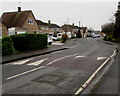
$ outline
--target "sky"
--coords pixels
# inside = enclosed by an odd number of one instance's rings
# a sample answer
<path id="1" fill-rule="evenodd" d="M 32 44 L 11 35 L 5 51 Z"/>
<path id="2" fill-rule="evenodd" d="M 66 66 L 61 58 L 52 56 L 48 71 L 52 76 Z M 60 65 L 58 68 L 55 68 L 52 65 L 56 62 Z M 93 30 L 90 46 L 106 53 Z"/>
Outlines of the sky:
<path id="1" fill-rule="evenodd" d="M 37 0 L 9 0 L 9 3 L 7 0 L 4 0 L 0 1 L 0 17 L 3 13 L 4 12 L 8 12 L 17 11 L 17 7 L 20 6 L 21 6 L 22 10 L 32 10 L 33 14 L 34 14 L 36 19 L 41 20 L 45 22 L 48 22 L 48 20 L 51 20 L 51 23 L 55 23 L 61 26 L 64 24 L 70 24 L 74 23 L 74 25 L 78 25 L 79 27 L 79 22 L 80 20 L 80 25 L 83 26 L 90 28 L 96 29 L 100 29 L 103 24 L 110 22 L 114 19 L 114 13 L 116 12 L 118 3 L 118 0 L 114 1 L 114 2 L 111 0 L 101 0 L 97 2 L 94 0 L 89 0 L 89 2 L 86 0 L 81 0 L 81 2 L 77 0 L 65 0 L 57 1 L 52 0 L 48 1 L 49 0 L 44 0 L 44 2 L 41 0 L 41 2 Z M 21 2 L 19 5 L 19 1 Z"/>

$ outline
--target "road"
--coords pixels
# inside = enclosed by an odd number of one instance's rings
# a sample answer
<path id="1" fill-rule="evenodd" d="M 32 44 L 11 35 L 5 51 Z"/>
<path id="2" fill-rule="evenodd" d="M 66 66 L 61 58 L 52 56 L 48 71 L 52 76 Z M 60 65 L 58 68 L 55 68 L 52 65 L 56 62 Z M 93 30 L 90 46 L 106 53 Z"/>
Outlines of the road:
<path id="1" fill-rule="evenodd" d="M 81 39 L 76 39 L 72 41 L 74 42 L 72 46 L 69 46 L 69 43 L 64 46 L 68 47 L 70 48 L 65 50 L 54 52 L 50 54 L 43 55 L 30 58 L 13 62 L 8 63 L 3 65 L 2 68 L 2 74 L 3 90 L 3 94 L 74 94 L 79 88 L 100 65 L 112 54 L 115 49 L 115 45 L 113 43 L 113 45 L 101 42 L 98 42 L 96 38 L 85 38 Z"/>

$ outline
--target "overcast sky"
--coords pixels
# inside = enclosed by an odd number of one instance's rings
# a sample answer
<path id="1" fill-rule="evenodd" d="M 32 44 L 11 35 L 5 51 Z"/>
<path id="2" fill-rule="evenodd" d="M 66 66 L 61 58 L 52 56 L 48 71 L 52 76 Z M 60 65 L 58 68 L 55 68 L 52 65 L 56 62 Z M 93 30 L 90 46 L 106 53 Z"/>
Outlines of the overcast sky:
<path id="1" fill-rule="evenodd" d="M 100 29 L 102 24 L 104 24 L 108 22 L 110 22 L 111 18 L 114 18 L 114 16 L 113 16 L 116 10 L 117 10 L 118 0 L 117 0 L 113 2 L 94 2 L 96 1 L 88 2 L 74 2 L 74 0 L 71 2 L 65 1 L 67 2 L 47 2 L 49 1 L 43 2 L 39 2 L 36 0 L 32 0 L 32 3 L 30 0 L 25 2 L 24 2 L 21 0 L 21 4 L 22 10 L 32 10 L 32 11 L 34 14 L 36 19 L 43 20 L 41 21 L 48 22 L 46 21 L 51 20 L 52 23 L 55 23 L 61 26 L 62 25 L 68 23 L 70 24 L 75 23 L 73 24 L 78 25 L 79 20 L 81 22 L 81 26 L 85 26 L 89 28 Z M 8 12 L 17 11 L 17 7 L 19 6 L 19 3 L 14 0 L 12 1 L 14 2 L 8 2 L 5 0 L 3 1 L 5 2 L 1 2 L 0 5 L 3 5 L 0 8 L 1 9 L 0 12 L 1 12 L 0 15 L 1 16 L 3 12 Z M 15 0 L 18 1 L 20 0 Z"/>

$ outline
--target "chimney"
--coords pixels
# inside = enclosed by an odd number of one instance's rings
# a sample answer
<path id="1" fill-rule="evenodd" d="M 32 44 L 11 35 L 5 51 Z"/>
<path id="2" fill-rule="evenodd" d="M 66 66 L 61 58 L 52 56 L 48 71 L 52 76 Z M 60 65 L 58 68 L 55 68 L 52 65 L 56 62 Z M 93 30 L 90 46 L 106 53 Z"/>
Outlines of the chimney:
<path id="1" fill-rule="evenodd" d="M 48 20 L 48 24 L 52 23 L 50 22 L 52 21 Z"/>
<path id="2" fill-rule="evenodd" d="M 18 7 L 18 12 L 21 12 L 21 7 Z"/>
<path id="3" fill-rule="evenodd" d="M 74 22 L 72 25 L 74 26 Z"/>

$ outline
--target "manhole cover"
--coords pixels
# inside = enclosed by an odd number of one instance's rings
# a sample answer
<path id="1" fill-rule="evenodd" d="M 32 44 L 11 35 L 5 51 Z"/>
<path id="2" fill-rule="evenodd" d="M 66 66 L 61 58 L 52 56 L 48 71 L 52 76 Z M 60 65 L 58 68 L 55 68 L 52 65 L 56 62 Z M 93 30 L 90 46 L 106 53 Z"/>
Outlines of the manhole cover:
<path id="1" fill-rule="evenodd" d="M 53 84 L 57 84 L 64 80 L 66 77 L 64 76 L 51 74 L 47 74 L 43 75 L 34 79 L 35 80 L 31 80 L 33 81 L 41 83 L 48 83 Z"/>

